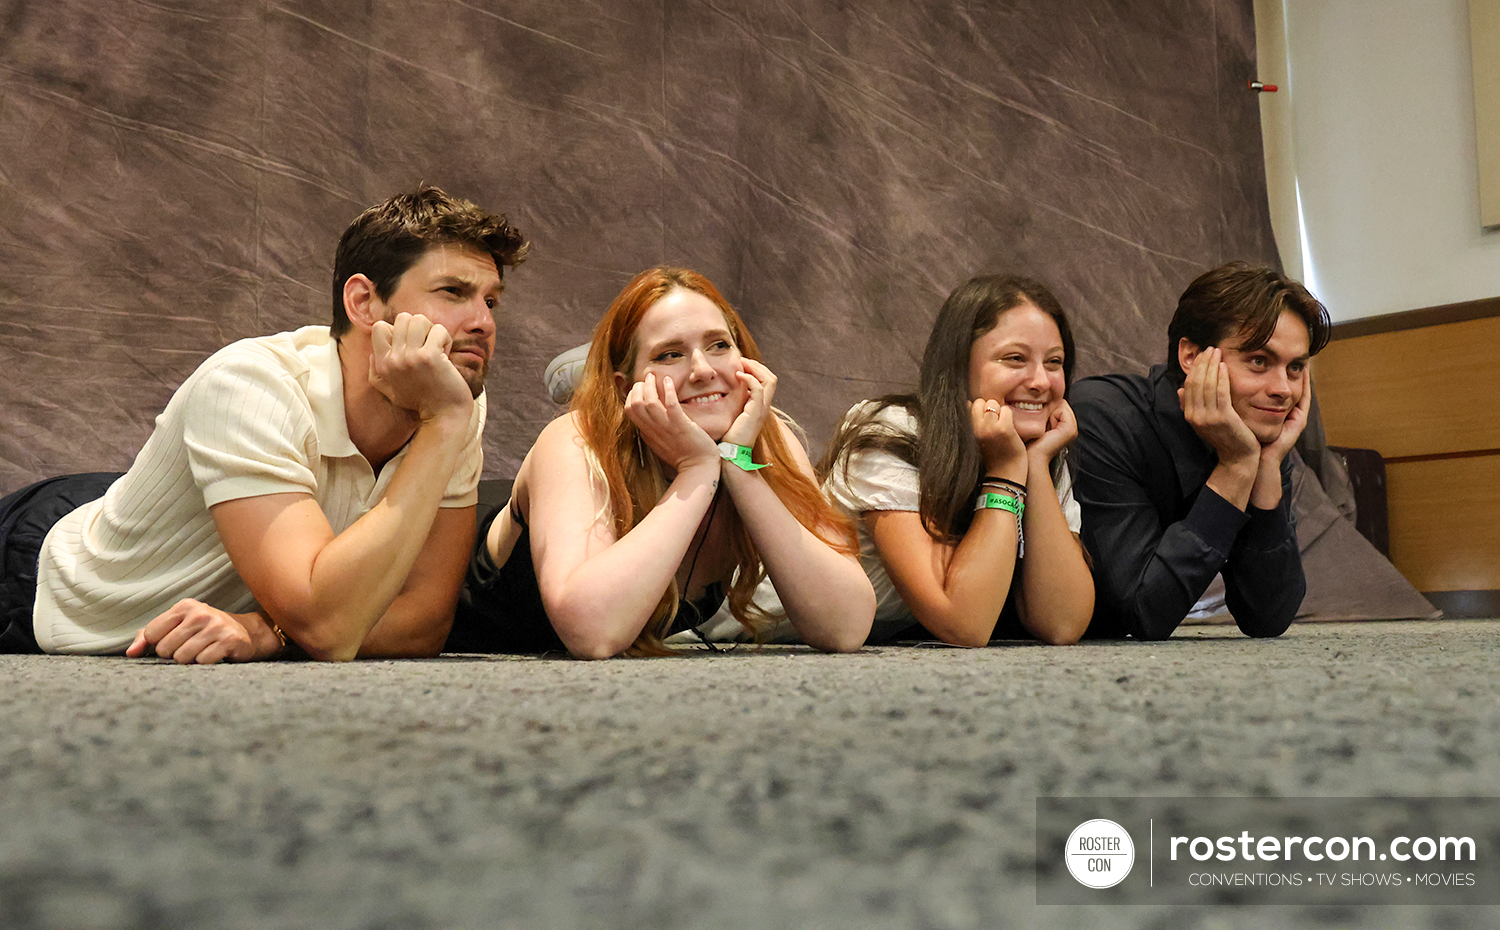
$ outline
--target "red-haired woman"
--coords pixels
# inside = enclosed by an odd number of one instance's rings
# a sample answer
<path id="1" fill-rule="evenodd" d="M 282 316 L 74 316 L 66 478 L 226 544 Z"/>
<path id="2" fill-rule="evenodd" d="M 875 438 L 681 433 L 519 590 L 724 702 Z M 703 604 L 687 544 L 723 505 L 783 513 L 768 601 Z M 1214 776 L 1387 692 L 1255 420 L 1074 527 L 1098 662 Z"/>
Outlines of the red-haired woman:
<path id="1" fill-rule="evenodd" d="M 520 467 L 509 505 L 482 526 L 448 651 L 537 652 L 561 647 L 578 657 L 665 654 L 664 638 L 702 624 L 727 600 L 732 614 L 750 630 L 763 620 L 749 603 L 757 582 L 770 576 L 802 641 L 829 652 L 857 650 L 868 636 L 875 606 L 873 589 L 856 559 L 858 547 L 852 522 L 831 507 L 820 492 L 806 453 L 770 405 L 777 385 L 742 320 L 707 279 L 689 270 L 655 267 L 636 276 L 615 299 L 597 328 L 570 412 L 546 426 Z"/>

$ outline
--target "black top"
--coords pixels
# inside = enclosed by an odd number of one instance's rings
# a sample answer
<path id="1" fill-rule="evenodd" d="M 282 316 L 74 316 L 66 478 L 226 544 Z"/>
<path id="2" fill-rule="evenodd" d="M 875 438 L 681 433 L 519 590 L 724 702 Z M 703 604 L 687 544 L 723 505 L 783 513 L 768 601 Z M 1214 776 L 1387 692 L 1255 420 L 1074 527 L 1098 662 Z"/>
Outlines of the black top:
<path id="1" fill-rule="evenodd" d="M 529 527 L 512 503 L 511 514 L 522 531 L 508 560 L 501 566 L 495 566 L 487 550 L 488 529 L 500 512 L 498 508 L 480 520 L 475 546 L 456 612 L 454 623 L 443 652 L 484 653 L 541 653 L 566 649 L 547 617 L 536 579 L 529 540 Z M 718 610 L 724 599 L 723 587 L 717 582 L 708 586 L 695 601 L 682 601 L 667 636 L 703 624 Z"/>
<path id="2" fill-rule="evenodd" d="M 1156 365 L 1148 376 L 1114 375 L 1085 379 L 1073 386 L 1068 398 L 1078 420 L 1080 435 L 1074 446 L 1074 493 L 1082 508 L 1082 539 L 1095 559 L 1096 607 L 1088 635 L 1163 639 L 1171 635 L 1219 572 L 1224 576 L 1227 607 L 1244 634 L 1257 637 L 1281 635 L 1293 620 L 1307 588 L 1291 516 L 1291 461 L 1282 461 L 1282 500 L 1276 509 L 1242 511 L 1205 486 L 1218 457 L 1185 420 L 1176 391 L 1181 385 Z"/>

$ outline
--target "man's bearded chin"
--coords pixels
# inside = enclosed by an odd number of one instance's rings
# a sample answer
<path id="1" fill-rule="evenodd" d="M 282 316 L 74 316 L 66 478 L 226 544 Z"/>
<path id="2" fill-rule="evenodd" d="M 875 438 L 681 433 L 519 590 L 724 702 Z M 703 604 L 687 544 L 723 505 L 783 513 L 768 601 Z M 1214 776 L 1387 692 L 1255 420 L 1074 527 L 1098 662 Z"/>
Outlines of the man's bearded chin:
<path id="1" fill-rule="evenodd" d="M 472 397 L 476 400 L 484 390 L 489 368 L 489 360 L 487 357 L 477 370 L 469 365 L 455 365 L 459 372 L 470 388 Z M 450 349 L 450 353 L 456 352 L 472 344 L 454 344 Z"/>
<path id="2" fill-rule="evenodd" d="M 484 392 L 489 366 L 488 359 L 476 370 L 465 366 L 459 369 L 461 374 L 470 388 L 472 397 L 476 399 Z"/>

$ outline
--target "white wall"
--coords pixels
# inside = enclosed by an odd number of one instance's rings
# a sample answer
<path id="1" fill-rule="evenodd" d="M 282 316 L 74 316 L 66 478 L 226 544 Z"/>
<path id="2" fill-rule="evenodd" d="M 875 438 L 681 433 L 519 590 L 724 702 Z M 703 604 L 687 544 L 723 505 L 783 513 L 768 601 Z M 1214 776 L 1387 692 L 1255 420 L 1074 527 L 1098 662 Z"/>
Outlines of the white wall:
<path id="1" fill-rule="evenodd" d="M 1500 295 L 1500 229 L 1483 230 L 1480 221 L 1467 0 L 1258 0 L 1256 6 L 1261 79 L 1282 85 L 1282 93 L 1261 95 L 1273 224 L 1288 273 L 1298 273 L 1328 306 L 1335 322 Z"/>

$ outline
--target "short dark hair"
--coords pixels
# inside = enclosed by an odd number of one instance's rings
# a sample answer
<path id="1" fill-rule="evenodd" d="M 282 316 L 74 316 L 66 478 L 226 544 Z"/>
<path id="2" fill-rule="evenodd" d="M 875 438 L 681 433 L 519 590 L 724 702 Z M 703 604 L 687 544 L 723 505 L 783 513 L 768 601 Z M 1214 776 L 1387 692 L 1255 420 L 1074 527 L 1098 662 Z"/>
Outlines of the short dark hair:
<path id="1" fill-rule="evenodd" d="M 524 260 L 530 245 L 521 233 L 508 224 L 503 214 L 490 214 L 466 199 L 452 197 L 436 186 L 424 185 L 409 193 L 399 194 L 362 212 L 341 236 L 335 255 L 332 295 L 332 335 L 339 337 L 349 332 L 352 326 L 343 304 L 343 290 L 349 278 L 358 273 L 370 278 L 381 301 L 389 300 L 401 278 L 430 248 L 450 243 L 467 246 L 491 255 L 501 276 L 506 266 L 514 267 Z"/>
<path id="2" fill-rule="evenodd" d="M 1186 378 L 1177 357 L 1180 340 L 1185 338 L 1200 349 L 1216 346 L 1235 335 L 1243 338 L 1242 350 L 1253 351 L 1264 347 L 1270 339 L 1283 312 L 1293 312 L 1307 325 L 1310 338 L 1310 355 L 1316 355 L 1329 342 L 1331 323 L 1326 307 L 1302 285 L 1269 267 L 1234 261 L 1204 273 L 1194 280 L 1182 294 L 1169 327 L 1167 368 L 1179 381 Z"/>

